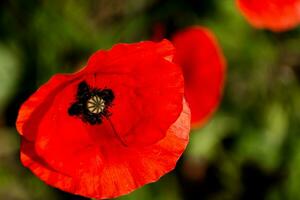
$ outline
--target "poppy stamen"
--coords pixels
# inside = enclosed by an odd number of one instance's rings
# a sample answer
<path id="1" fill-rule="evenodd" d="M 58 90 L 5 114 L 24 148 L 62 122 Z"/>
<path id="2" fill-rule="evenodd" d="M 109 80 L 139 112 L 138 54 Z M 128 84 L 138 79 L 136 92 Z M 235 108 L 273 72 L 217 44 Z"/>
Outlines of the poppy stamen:
<path id="1" fill-rule="evenodd" d="M 102 122 L 103 117 L 107 118 L 111 116 L 109 109 L 112 105 L 112 101 L 114 100 L 114 94 L 112 90 L 110 89 L 104 89 L 102 90 L 98 88 L 93 88 L 88 85 L 85 81 L 83 81 L 79 83 L 76 96 L 76 100 L 70 107 L 68 111 L 69 115 L 72 116 L 76 116 L 80 117 L 83 121 L 88 123 L 92 125 L 99 124 L 103 123 Z"/>
<path id="2" fill-rule="evenodd" d="M 105 101 L 103 99 L 96 95 L 96 96 L 91 97 L 87 102 L 87 108 L 91 113 L 98 114 L 104 111 L 105 107 Z"/>

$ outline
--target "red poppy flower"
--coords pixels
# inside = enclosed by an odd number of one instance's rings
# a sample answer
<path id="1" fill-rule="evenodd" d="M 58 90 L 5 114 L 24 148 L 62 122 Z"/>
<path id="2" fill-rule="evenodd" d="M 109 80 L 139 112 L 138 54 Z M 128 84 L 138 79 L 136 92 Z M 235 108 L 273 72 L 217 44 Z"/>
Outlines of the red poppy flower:
<path id="1" fill-rule="evenodd" d="M 182 68 L 185 81 L 185 96 L 190 106 L 191 112 L 191 121 L 193 127 L 198 127 L 204 123 L 212 114 L 216 109 L 219 104 L 222 94 L 225 72 L 225 59 L 213 34 L 208 29 L 201 27 L 190 27 L 175 34 L 172 41 L 176 49 L 176 55 L 175 60 Z"/>
<path id="2" fill-rule="evenodd" d="M 259 28 L 264 28 L 272 30 L 277 32 L 284 31 L 293 28 L 300 24 L 300 0 L 237 0 L 237 4 L 242 13 L 246 18 L 254 27 Z"/>
<path id="3" fill-rule="evenodd" d="M 17 129 L 21 136 L 21 162 L 37 176 L 48 184 L 69 192 L 93 198 L 111 198 L 125 194 L 147 183 L 153 182 L 174 168 L 176 162 L 186 147 L 188 140 L 190 118 L 189 109 L 183 98 L 183 78 L 180 68 L 171 61 L 174 53 L 174 47 L 166 40 L 160 43 L 146 42 L 134 44 L 118 44 L 108 51 L 98 51 L 90 58 L 86 67 L 77 73 L 68 75 L 56 75 L 34 93 L 22 106 L 16 123 Z"/>

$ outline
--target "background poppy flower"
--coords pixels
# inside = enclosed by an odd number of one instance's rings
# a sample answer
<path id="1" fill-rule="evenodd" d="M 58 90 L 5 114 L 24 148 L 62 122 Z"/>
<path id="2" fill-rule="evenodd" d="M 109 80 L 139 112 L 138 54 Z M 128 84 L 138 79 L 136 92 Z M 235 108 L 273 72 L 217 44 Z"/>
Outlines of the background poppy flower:
<path id="1" fill-rule="evenodd" d="M 263 0 L 265 1 L 257 0 L 236 0 L 237 4 L 242 13 L 246 18 L 254 27 L 259 28 L 264 28 L 269 29 L 276 32 L 283 31 L 293 28 L 300 24 L 300 0 Z"/>
<path id="2" fill-rule="evenodd" d="M 223 87 L 225 72 L 225 59 L 212 32 L 205 28 L 201 27 L 190 27 L 176 33 L 173 37 L 172 41 L 176 49 L 176 54 L 175 61 L 182 67 L 185 83 L 185 96 L 190 106 L 192 116 L 191 117 L 192 126 L 197 127 L 203 124 L 215 110 L 219 104 L 221 98 Z"/>
<path id="3" fill-rule="evenodd" d="M 118 44 L 108 51 L 98 51 L 90 58 L 86 67 L 77 73 L 68 75 L 56 75 L 34 93 L 21 107 L 16 124 L 17 129 L 21 136 L 21 162 L 42 180 L 53 186 L 72 193 L 95 198 L 110 198 L 125 194 L 147 183 L 155 181 L 175 167 L 176 162 L 184 150 L 188 142 L 190 118 L 189 109 L 183 98 L 183 78 L 180 68 L 171 61 L 174 54 L 174 49 L 170 42 L 165 40 L 160 43 L 144 42 L 133 44 Z"/>

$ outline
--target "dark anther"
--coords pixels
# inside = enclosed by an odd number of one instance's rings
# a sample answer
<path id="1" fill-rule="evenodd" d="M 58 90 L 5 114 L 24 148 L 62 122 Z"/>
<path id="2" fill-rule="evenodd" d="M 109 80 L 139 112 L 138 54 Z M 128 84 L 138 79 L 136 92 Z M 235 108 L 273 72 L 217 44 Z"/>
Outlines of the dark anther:
<path id="1" fill-rule="evenodd" d="M 85 81 L 81 81 L 83 82 L 80 82 L 77 89 L 76 100 L 69 108 L 67 113 L 71 116 L 76 116 L 80 117 L 83 121 L 93 125 L 102 123 L 102 118 L 104 117 L 108 118 L 111 114 L 108 109 L 110 108 L 115 97 L 113 91 L 110 89 L 103 89 L 103 90 L 96 88 L 91 88 Z"/>
<path id="2" fill-rule="evenodd" d="M 82 105 L 78 104 L 79 103 L 76 103 L 72 104 L 70 108 L 68 110 L 69 115 L 74 116 L 74 115 L 78 115 L 82 114 Z"/>
<path id="3" fill-rule="evenodd" d="M 89 98 L 90 88 L 86 82 L 85 81 L 81 81 L 83 82 L 79 83 L 78 87 L 77 96 L 77 100 L 85 100 Z"/>
<path id="4" fill-rule="evenodd" d="M 108 102 L 112 102 L 114 99 L 115 98 L 113 93 L 112 90 L 108 89 L 104 89 L 103 91 L 102 89 L 102 93 L 103 97 L 102 95 L 103 100 Z"/>

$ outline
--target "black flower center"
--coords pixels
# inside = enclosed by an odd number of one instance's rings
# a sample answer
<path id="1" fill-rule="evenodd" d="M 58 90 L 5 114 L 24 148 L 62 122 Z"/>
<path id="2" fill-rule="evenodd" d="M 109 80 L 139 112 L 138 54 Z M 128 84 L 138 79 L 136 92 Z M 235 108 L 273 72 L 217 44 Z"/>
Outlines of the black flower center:
<path id="1" fill-rule="evenodd" d="M 76 96 L 76 101 L 72 104 L 68 110 L 68 114 L 71 116 L 76 116 L 80 117 L 83 121 L 88 123 L 92 125 L 99 124 L 103 123 L 102 122 L 103 117 L 104 117 L 108 118 L 111 114 L 109 111 L 109 107 L 113 106 L 112 105 L 112 101 L 114 100 L 114 95 L 112 90 L 110 89 L 106 89 L 92 88 L 84 81 L 83 81 L 79 83 Z"/>

